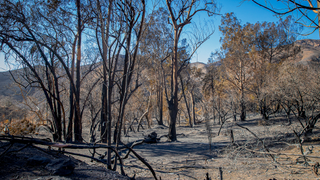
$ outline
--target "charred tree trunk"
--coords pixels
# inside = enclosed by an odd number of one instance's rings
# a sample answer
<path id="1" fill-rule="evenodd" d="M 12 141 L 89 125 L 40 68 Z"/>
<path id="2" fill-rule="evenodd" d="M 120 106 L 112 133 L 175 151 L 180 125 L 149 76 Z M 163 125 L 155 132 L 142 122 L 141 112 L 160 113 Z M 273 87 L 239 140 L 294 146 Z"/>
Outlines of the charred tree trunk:
<path id="1" fill-rule="evenodd" d="M 193 124 L 194 126 L 196 123 L 196 118 L 195 113 L 196 115 L 195 110 L 195 101 L 193 92 L 192 91 L 190 92 L 192 103 L 192 107 L 193 121 L 192 120 Z"/>
<path id="2" fill-rule="evenodd" d="M 260 100 L 260 113 L 265 121 L 269 119 L 269 116 L 267 114 L 267 108 L 266 101 L 267 100 L 264 99 Z"/>
<path id="3" fill-rule="evenodd" d="M 178 109 L 173 100 L 173 99 L 168 102 L 169 108 L 170 121 L 169 122 L 169 129 L 168 140 L 172 141 L 176 141 L 177 140 L 176 133 L 176 122 Z"/>
<path id="4" fill-rule="evenodd" d="M 159 88 L 158 103 L 159 101 L 158 106 L 159 118 L 158 125 L 163 125 L 163 89 L 161 84 L 159 87 Z"/>
<path id="5" fill-rule="evenodd" d="M 240 106 L 241 112 L 240 117 L 240 121 L 245 121 L 246 119 L 246 106 L 244 100 L 244 92 L 242 91 L 244 91 L 242 87 L 241 94 Z"/>
<path id="6" fill-rule="evenodd" d="M 115 73 L 112 66 L 113 60 L 108 52 L 109 51 L 108 47 L 109 35 L 109 29 L 111 17 L 113 2 L 112 0 L 109 1 L 108 7 L 108 11 L 106 20 L 105 24 L 100 2 L 99 0 L 97 2 L 98 16 L 99 20 L 102 46 L 102 54 L 101 54 L 103 61 L 103 73 L 102 96 L 101 114 L 100 129 L 100 133 L 101 141 L 111 147 L 111 124 L 112 120 L 111 111 L 111 105 L 113 85 L 113 73 Z M 107 151 L 107 168 L 111 170 L 111 151 L 109 148 Z"/>
<path id="7" fill-rule="evenodd" d="M 194 126 L 194 122 L 192 121 L 191 114 L 189 107 L 189 105 L 187 101 L 187 99 L 185 93 L 184 84 L 182 80 L 181 76 L 179 76 L 181 84 L 182 92 L 183 98 L 184 96 L 185 103 L 187 110 L 189 121 L 189 126 L 192 128 Z"/>
<path id="8" fill-rule="evenodd" d="M 171 86 L 170 100 L 168 101 L 170 120 L 169 125 L 169 129 L 168 140 L 172 141 L 176 141 L 177 140 L 176 129 L 176 120 L 178 112 L 178 65 L 178 56 L 177 58 L 178 52 L 178 42 L 179 38 L 178 31 L 177 27 L 175 27 L 174 34 L 174 42 L 172 63 L 172 67 Z"/>
<path id="9" fill-rule="evenodd" d="M 69 102 L 70 109 L 69 110 L 69 118 L 67 130 L 66 141 L 68 142 L 72 142 L 73 138 L 73 131 L 74 113 L 75 113 L 74 108 L 74 97 L 75 93 L 73 89 L 72 83 L 70 83 L 70 87 Z M 75 62 L 75 51 L 77 40 L 77 35 L 73 43 L 72 52 L 71 73 L 71 77 L 70 81 L 73 82 L 74 82 L 74 78 Z"/>
<path id="10" fill-rule="evenodd" d="M 81 30 L 81 17 L 80 4 L 80 0 L 77 0 L 76 3 L 77 7 L 78 25 L 78 35 L 79 33 L 77 48 L 77 53 L 76 72 L 76 89 L 75 96 L 76 94 L 75 101 L 75 114 L 74 125 L 75 141 L 77 142 L 81 142 L 83 141 L 82 136 L 82 125 L 80 107 L 80 88 L 81 76 L 80 78 L 81 72 Z"/>
<path id="11" fill-rule="evenodd" d="M 246 114 L 245 105 L 242 101 L 240 107 L 241 105 L 241 112 L 240 119 L 241 121 L 245 121 L 246 119 Z"/>

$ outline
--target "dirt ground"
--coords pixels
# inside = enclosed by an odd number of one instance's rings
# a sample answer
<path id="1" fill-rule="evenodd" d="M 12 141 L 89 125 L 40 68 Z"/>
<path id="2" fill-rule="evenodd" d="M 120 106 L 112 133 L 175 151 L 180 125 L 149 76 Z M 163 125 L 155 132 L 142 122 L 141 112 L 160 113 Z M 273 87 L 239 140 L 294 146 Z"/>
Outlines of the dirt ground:
<path id="1" fill-rule="evenodd" d="M 260 138 L 260 141 L 245 129 L 239 127 L 233 122 L 228 122 L 224 125 L 219 137 L 217 134 L 221 125 L 215 125 L 211 127 L 212 135 L 211 152 L 209 147 L 208 133 L 204 122 L 192 128 L 184 126 L 178 126 L 177 130 L 178 138 L 178 142 L 166 142 L 166 138 L 162 138 L 160 143 L 154 144 L 145 144 L 137 146 L 134 149 L 146 159 L 156 171 L 158 177 L 162 179 L 205 179 L 207 172 L 211 179 L 220 179 L 220 173 L 219 168 L 221 168 L 223 179 L 320 179 L 314 172 L 313 165 L 320 161 L 319 131 L 314 129 L 314 133 L 309 142 L 303 142 L 304 155 L 307 155 L 307 166 L 301 155 L 301 151 L 293 131 L 299 129 L 299 122 L 294 122 L 289 127 L 283 117 L 275 117 L 267 123 L 269 125 L 259 125 L 259 118 L 255 117 L 251 117 L 251 119 L 245 122 L 236 122 L 249 129 Z M 135 174 L 138 180 L 152 179 L 152 175 L 142 164 L 132 157 L 124 161 L 129 168 L 128 174 Z M 166 134 L 168 129 L 163 126 L 156 126 L 150 129 L 137 133 L 130 133 L 130 137 L 125 140 L 129 142 L 136 140 L 154 131 L 160 136 Z M 230 129 L 233 130 L 235 144 L 231 144 Z M 267 154 L 263 143 L 273 156 L 275 161 Z M 277 153 L 286 154 L 281 155 Z"/>
<path id="2" fill-rule="evenodd" d="M 222 173 L 223 179 L 314 179 L 320 179 L 320 176 L 316 175 L 314 165 L 320 161 L 319 130 L 315 128 L 314 135 L 303 143 L 303 152 L 306 156 L 306 162 L 301 155 L 301 150 L 293 131 L 300 128 L 298 122 L 293 122 L 289 127 L 283 117 L 273 117 L 266 125 L 260 121 L 258 117 L 249 117 L 249 120 L 242 122 L 228 122 L 224 124 L 219 136 L 217 134 L 221 125 L 211 125 L 212 136 L 211 143 L 211 151 L 209 143 L 208 133 L 205 122 L 199 124 L 192 128 L 181 125 L 177 127 L 178 138 L 178 142 L 168 142 L 164 136 L 159 143 L 151 144 L 143 144 L 134 147 L 134 150 L 144 158 L 154 169 L 158 178 L 164 180 L 182 179 L 186 180 L 193 179 L 206 179 L 206 175 L 213 179 L 220 179 L 220 173 Z M 138 180 L 154 179 L 149 169 L 131 154 L 128 158 L 123 161 L 125 173 L 130 177 L 134 177 Z M 150 129 L 146 129 L 139 132 L 129 132 L 129 136 L 123 138 L 124 143 L 127 143 L 143 139 L 144 135 L 156 132 L 160 136 L 168 133 L 168 127 L 156 125 Z M 85 166 L 79 168 L 83 170 L 82 173 L 91 166 L 92 178 L 106 176 L 105 171 L 93 170 L 96 168 L 103 167 L 102 163 L 92 162 L 86 158 L 75 156 L 73 157 L 85 162 Z M 89 150 L 71 150 L 75 152 L 90 155 Z M 261 140 L 259 140 L 247 130 L 236 125 L 236 123 L 249 129 Z M 230 132 L 232 128 L 234 136 L 234 143 L 231 143 Z M 73 179 L 83 179 L 79 176 L 67 177 Z M 84 131 L 84 136 L 88 135 L 89 131 Z M 122 152 L 122 156 L 126 152 Z M 91 177 L 88 173 L 87 177 Z M 269 153 L 265 150 L 268 149 Z"/>

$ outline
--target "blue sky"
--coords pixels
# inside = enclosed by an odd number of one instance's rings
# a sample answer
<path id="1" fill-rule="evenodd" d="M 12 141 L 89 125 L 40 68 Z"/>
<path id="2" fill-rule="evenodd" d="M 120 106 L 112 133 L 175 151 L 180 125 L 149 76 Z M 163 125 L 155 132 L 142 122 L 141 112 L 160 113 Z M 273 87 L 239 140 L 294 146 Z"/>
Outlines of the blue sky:
<path id="1" fill-rule="evenodd" d="M 259 6 L 250 1 L 236 0 L 216 0 L 222 6 L 220 14 L 231 13 L 229 12 L 234 12 L 237 18 L 243 23 L 250 22 L 248 23 L 265 22 L 263 21 L 272 22 L 277 22 L 278 18 L 270 11 Z M 216 50 L 220 49 L 221 44 L 219 42 L 221 35 L 218 28 L 221 21 L 220 17 L 214 17 L 215 29 L 215 33 L 211 36 L 209 40 L 204 43 L 198 50 L 190 62 L 200 62 L 207 63 L 210 54 Z M 298 39 L 319 39 L 319 34 L 317 30 L 315 33 L 306 37 L 304 36 L 299 36 Z M 310 32 L 310 28 L 309 31 L 305 28 L 306 31 Z M 258 1 L 263 3 L 265 1 Z"/>
<path id="2" fill-rule="evenodd" d="M 250 1 L 236 0 L 216 0 L 221 6 L 221 14 L 229 13 L 230 12 L 234 12 L 238 19 L 239 19 L 244 23 L 248 22 L 251 23 L 255 23 L 259 21 L 261 22 L 265 21 L 270 22 L 275 22 L 279 19 L 275 17 L 273 13 L 257 5 Z M 211 53 L 220 48 L 220 44 L 219 40 L 221 36 L 221 34 L 218 29 L 221 20 L 219 16 L 215 16 L 214 19 L 215 32 L 197 51 L 197 52 L 192 59 L 191 62 L 200 62 L 207 63 L 209 57 Z M 0 53 L 0 72 L 9 70 L 7 66 L 4 62 L 3 54 Z M 319 39 L 318 30 L 314 33 L 306 37 L 304 36 L 300 36 L 299 39 Z"/>

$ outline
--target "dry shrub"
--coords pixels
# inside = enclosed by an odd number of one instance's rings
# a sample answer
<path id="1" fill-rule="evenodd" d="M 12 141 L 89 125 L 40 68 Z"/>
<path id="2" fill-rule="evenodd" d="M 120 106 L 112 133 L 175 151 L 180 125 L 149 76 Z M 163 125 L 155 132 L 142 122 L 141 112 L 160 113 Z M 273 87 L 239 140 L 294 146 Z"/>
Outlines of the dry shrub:
<path id="1" fill-rule="evenodd" d="M 39 125 L 38 124 L 34 124 L 30 122 L 27 118 L 23 118 L 22 120 L 12 120 L 10 124 L 8 121 L 8 120 L 4 123 L 0 125 L 1 130 L 4 130 L 5 128 L 5 126 L 7 126 L 11 135 L 21 135 L 34 134 L 36 133 L 36 129 Z"/>

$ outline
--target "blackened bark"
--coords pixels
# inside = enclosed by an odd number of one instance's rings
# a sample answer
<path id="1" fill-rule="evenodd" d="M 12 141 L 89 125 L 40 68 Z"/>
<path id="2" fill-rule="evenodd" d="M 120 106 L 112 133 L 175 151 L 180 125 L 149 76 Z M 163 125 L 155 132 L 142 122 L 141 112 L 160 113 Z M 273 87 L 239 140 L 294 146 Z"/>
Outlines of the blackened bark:
<path id="1" fill-rule="evenodd" d="M 176 105 L 174 103 L 173 98 L 172 100 L 168 102 L 169 108 L 170 120 L 169 125 L 169 129 L 168 140 L 173 141 L 177 141 L 176 130 L 176 121 L 178 109 Z"/>

